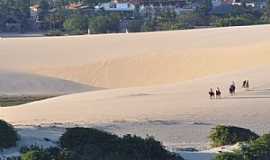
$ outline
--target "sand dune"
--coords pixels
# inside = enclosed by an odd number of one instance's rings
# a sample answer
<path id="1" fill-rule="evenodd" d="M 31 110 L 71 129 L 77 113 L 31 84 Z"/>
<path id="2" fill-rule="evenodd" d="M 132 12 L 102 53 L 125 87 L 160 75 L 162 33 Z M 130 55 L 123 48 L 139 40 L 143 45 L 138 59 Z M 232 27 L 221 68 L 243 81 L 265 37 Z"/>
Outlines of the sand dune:
<path id="1" fill-rule="evenodd" d="M 269 114 L 270 98 L 270 77 L 269 73 L 270 65 L 270 41 L 269 37 L 270 25 L 247 27 L 232 27 L 226 28 L 150 33 L 84 36 L 44 38 L 30 38 L 0 39 L 0 69 L 7 69 L 63 79 L 94 86 L 103 87 L 112 89 L 63 96 L 10 108 L 0 108 L 0 117 L 14 124 L 32 125 L 47 124 L 60 124 L 64 126 L 77 125 L 97 126 L 120 134 L 127 133 L 133 133 L 144 136 L 148 134 L 153 135 L 163 142 L 168 146 L 192 147 L 203 148 L 207 146 L 207 136 L 210 128 L 218 124 L 230 124 L 250 128 L 260 133 L 268 133 L 270 126 Z M 223 94 L 223 100 L 209 100 L 208 91 L 210 87 L 221 87 Z M 237 94 L 234 98 L 228 95 L 228 87 L 233 80 L 237 82 Z M 243 79 L 249 79 L 251 84 L 251 91 L 244 90 L 238 87 Z"/>
<path id="2" fill-rule="evenodd" d="M 148 33 L 100 35 L 88 36 L 61 37 L 47 38 L 21 38 L 1 39 L 0 44 L 0 63 L 0 68 L 6 68 L 16 70 L 21 70 L 43 75 L 47 75 L 99 87 L 110 88 L 142 86 L 165 84 L 173 83 L 218 73 L 228 72 L 270 63 L 269 45 L 270 43 L 268 36 L 270 32 L 270 25 L 263 25 L 261 26 L 220 28 L 214 29 L 204 29 L 179 31 Z"/>
<path id="3" fill-rule="evenodd" d="M 201 147 L 203 148 L 207 146 L 207 136 L 210 128 L 218 124 L 227 124 L 245 127 L 252 129 L 260 133 L 264 133 L 268 132 L 270 127 L 269 114 L 270 99 L 269 66 L 265 67 L 227 74 L 223 74 L 176 84 L 156 87 L 144 87 L 121 89 L 114 89 L 69 95 L 15 107 L 0 109 L 1 117 L 15 124 L 28 124 L 32 125 L 47 124 L 78 125 L 100 125 L 105 124 L 104 129 L 118 133 L 135 133 L 143 136 L 150 134 L 155 136 L 169 146 L 196 147 Z M 209 100 L 207 92 L 210 87 L 221 87 L 223 94 L 223 99 L 219 100 Z M 237 94 L 234 98 L 228 95 L 228 87 L 233 79 L 237 82 Z M 242 79 L 249 79 L 252 87 L 249 91 L 239 88 Z"/>
<path id="4" fill-rule="evenodd" d="M 35 96 L 39 95 L 43 96 L 46 95 L 50 96 L 54 95 L 58 95 L 88 91 L 97 89 L 97 88 L 77 83 L 76 83 L 66 80 L 61 79 L 42 76 L 31 74 L 17 72 L 7 71 L 0 71 L 0 96 L 19 96 L 26 95 Z"/>

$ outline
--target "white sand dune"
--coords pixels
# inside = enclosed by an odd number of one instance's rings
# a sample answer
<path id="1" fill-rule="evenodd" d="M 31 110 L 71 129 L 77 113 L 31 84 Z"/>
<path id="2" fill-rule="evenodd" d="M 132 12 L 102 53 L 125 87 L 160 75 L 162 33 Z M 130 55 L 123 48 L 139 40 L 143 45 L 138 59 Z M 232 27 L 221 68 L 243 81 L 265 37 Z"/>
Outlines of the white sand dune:
<path id="1" fill-rule="evenodd" d="M 73 82 L 66 80 L 55 78 L 24 73 L 9 71 L 0 71 L 0 96 L 28 96 L 26 95 L 33 96 L 50 96 L 67 94 L 72 93 L 83 92 L 92 90 L 96 90 L 97 88 Z"/>
<path id="2" fill-rule="evenodd" d="M 270 59 L 269 37 L 270 29 L 270 25 L 260 25 L 262 26 L 238 27 L 177 31 L 149 33 L 121 34 L 65 37 L 43 38 L 19 38 L 1 39 L 0 44 L 0 68 L 29 71 L 43 75 L 47 75 L 99 87 L 111 88 L 154 85 L 174 83 L 183 80 L 187 80 L 217 73 L 229 72 L 235 70 L 248 68 L 269 63 Z"/>
<path id="3" fill-rule="evenodd" d="M 144 136 L 148 134 L 153 135 L 163 142 L 168 146 L 205 148 L 207 144 L 207 136 L 210 128 L 218 124 L 230 124 L 250 128 L 259 133 L 265 133 L 269 131 L 270 125 L 269 113 L 270 99 L 270 76 L 269 72 L 270 66 L 270 41 L 269 37 L 270 25 L 247 27 L 236 27 L 212 29 L 150 33 L 106 35 L 44 38 L 6 39 L 0 39 L 0 68 L 26 72 L 69 80 L 93 86 L 103 87 L 112 89 L 69 95 L 9 108 L 0 108 L 0 117 L 14 124 L 36 125 L 43 124 L 84 125 L 91 126 L 96 125 L 110 131 L 121 134 L 132 133 Z M 217 100 L 209 100 L 208 91 L 210 87 L 221 87 L 223 94 L 223 99 Z M 228 87 L 232 81 L 236 81 L 238 87 L 236 97 L 230 97 L 227 93 Z M 247 91 L 239 88 L 241 80 L 250 79 L 251 90 Z"/>
<path id="4" fill-rule="evenodd" d="M 85 125 L 89 124 L 91 125 L 105 123 L 115 125 L 103 128 L 117 133 L 135 133 L 143 136 L 150 134 L 155 136 L 169 146 L 174 145 L 180 147 L 194 147 L 198 146 L 203 148 L 207 146 L 207 136 L 210 128 L 218 124 L 227 124 L 240 126 L 249 128 L 260 133 L 265 133 L 269 131 L 270 126 L 269 113 L 270 99 L 269 66 L 264 67 L 251 70 L 213 76 L 209 77 L 185 82 L 174 85 L 169 85 L 157 87 L 144 87 L 121 89 L 114 89 L 76 94 L 54 98 L 47 100 L 24 105 L 18 107 L 4 108 L 0 109 L 0 117 L 14 124 L 27 124 L 32 125 L 56 123 L 65 125 L 74 124 Z M 249 79 L 252 88 L 248 91 L 238 88 L 236 97 L 232 97 L 227 94 L 228 87 L 233 79 L 239 88 L 242 79 Z M 219 87 L 223 90 L 223 98 L 219 100 L 210 100 L 207 94 L 209 87 Z"/>

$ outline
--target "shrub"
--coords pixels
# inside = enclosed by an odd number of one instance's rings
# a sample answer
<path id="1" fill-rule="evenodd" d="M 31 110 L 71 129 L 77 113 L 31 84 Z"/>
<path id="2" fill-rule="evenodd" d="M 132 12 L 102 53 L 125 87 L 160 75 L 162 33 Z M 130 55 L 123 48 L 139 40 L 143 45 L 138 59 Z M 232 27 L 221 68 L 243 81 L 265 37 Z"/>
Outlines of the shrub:
<path id="1" fill-rule="evenodd" d="M 16 146 L 16 141 L 18 140 L 18 136 L 17 133 L 12 125 L 2 120 L 0 120 L 0 149 L 3 149 L 11 147 Z"/>
<path id="2" fill-rule="evenodd" d="M 215 157 L 215 160 L 269 160 L 270 158 L 270 134 L 267 134 L 255 140 L 251 141 L 245 145 L 239 150 L 234 153 L 224 153 L 219 155 Z"/>
<path id="3" fill-rule="evenodd" d="M 122 153 L 125 157 L 124 159 L 136 160 L 139 159 L 147 159 L 161 160 L 168 159 L 172 160 L 173 159 L 177 159 L 177 158 L 177 157 L 166 150 L 165 149 L 163 145 L 158 141 L 157 141 L 152 137 L 148 137 L 144 139 L 140 137 L 136 136 L 129 135 L 125 135 L 121 140 L 120 149 Z M 179 159 L 180 159 L 180 157 L 178 158 Z"/>
<path id="4" fill-rule="evenodd" d="M 244 160 L 241 154 L 235 153 L 224 153 L 217 155 L 215 158 L 215 160 Z"/>
<path id="5" fill-rule="evenodd" d="M 62 155 L 62 150 L 60 148 L 56 147 L 52 147 L 45 149 L 41 148 L 38 146 L 33 145 L 29 147 L 22 147 L 20 151 L 22 154 L 21 159 L 24 160 L 67 160 L 69 159 Z"/>
<path id="6" fill-rule="evenodd" d="M 64 33 L 60 30 L 52 30 L 48 31 L 45 35 L 46 36 L 64 36 Z"/>
<path id="7" fill-rule="evenodd" d="M 46 151 L 38 150 L 31 150 L 33 151 L 29 151 L 23 154 L 22 153 L 21 160 L 50 160 L 50 156 L 49 155 Z"/>
<path id="8" fill-rule="evenodd" d="M 88 21 L 87 17 L 76 15 L 77 16 L 73 16 L 65 20 L 64 25 L 63 23 L 64 28 L 67 33 L 73 35 L 77 35 L 78 33 L 78 35 L 87 33 L 88 27 Z"/>
<path id="9" fill-rule="evenodd" d="M 270 158 L 270 134 L 266 134 L 259 138 L 254 141 L 250 142 L 247 146 L 242 148 L 241 151 L 242 154 L 245 158 L 245 160 L 269 160 Z"/>
<path id="10" fill-rule="evenodd" d="M 102 131 L 96 129 L 88 128 L 71 128 L 66 131 L 60 139 L 60 143 L 61 147 L 66 149 L 65 154 L 69 159 L 80 160 L 138 160 L 136 159 L 145 160 L 182 160 L 182 158 L 176 156 L 165 150 L 161 143 L 150 137 L 144 139 L 136 136 L 127 135 L 121 138 L 115 135 Z"/>
<path id="11" fill-rule="evenodd" d="M 251 131 L 248 129 L 231 126 L 227 126 L 219 125 L 218 126 L 212 129 L 209 137 L 212 142 L 212 146 L 215 147 L 226 145 L 230 145 L 240 142 L 248 141 L 257 139 L 259 136 L 255 133 Z"/>

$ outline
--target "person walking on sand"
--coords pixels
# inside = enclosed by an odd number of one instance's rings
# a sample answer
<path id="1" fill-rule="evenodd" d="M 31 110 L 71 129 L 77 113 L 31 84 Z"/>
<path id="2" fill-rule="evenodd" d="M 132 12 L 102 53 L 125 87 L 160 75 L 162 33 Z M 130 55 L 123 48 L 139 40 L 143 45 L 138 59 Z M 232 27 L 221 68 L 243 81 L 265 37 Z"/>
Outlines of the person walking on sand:
<path id="1" fill-rule="evenodd" d="M 212 88 L 211 87 L 209 93 L 210 99 L 214 99 L 215 98 L 215 94 Z"/>
<path id="2" fill-rule="evenodd" d="M 230 85 L 229 91 L 231 95 L 231 96 L 235 95 L 235 93 L 236 87 L 234 82 L 232 82 L 231 87 Z"/>
<path id="3" fill-rule="evenodd" d="M 242 86 L 242 88 L 246 88 L 247 80 L 244 80 Z"/>
<path id="4" fill-rule="evenodd" d="M 220 87 L 217 87 L 216 94 L 216 98 L 219 99 L 221 98 L 221 92 L 219 88 Z"/>
<path id="5" fill-rule="evenodd" d="M 249 80 L 246 80 L 246 84 L 245 88 L 249 89 Z"/>

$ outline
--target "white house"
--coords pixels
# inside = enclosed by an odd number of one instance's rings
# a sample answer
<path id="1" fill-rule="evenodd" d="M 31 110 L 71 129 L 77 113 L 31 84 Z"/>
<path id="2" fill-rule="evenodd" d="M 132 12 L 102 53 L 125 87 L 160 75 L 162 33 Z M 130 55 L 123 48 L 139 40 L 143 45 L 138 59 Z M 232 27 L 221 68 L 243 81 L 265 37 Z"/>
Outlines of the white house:
<path id="1" fill-rule="evenodd" d="M 102 9 L 106 11 L 114 11 L 119 12 L 134 11 L 135 9 L 135 5 L 130 3 L 120 3 L 114 2 L 110 2 L 108 3 L 103 3 L 95 7 L 95 9 L 99 10 Z"/>
<path id="2" fill-rule="evenodd" d="M 212 5 L 214 8 L 222 5 L 223 4 L 223 0 L 212 0 Z"/>
<path id="3" fill-rule="evenodd" d="M 237 6 L 242 6 L 242 4 L 241 0 L 233 0 L 232 5 Z"/>

